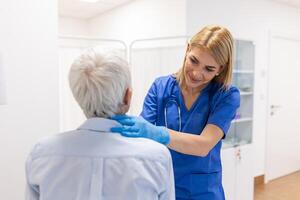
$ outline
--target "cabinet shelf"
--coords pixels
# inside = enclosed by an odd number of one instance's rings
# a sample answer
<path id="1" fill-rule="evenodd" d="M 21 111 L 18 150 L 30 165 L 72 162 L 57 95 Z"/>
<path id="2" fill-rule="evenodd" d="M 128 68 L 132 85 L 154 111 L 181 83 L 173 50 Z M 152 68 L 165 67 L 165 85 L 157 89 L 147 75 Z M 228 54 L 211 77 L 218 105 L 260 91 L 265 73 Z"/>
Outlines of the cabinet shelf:
<path id="1" fill-rule="evenodd" d="M 255 72 L 252 70 L 233 70 L 233 73 L 248 74 L 252 74 Z"/>
<path id="2" fill-rule="evenodd" d="M 232 123 L 236 123 L 245 122 L 249 122 L 253 120 L 252 118 L 239 118 L 241 119 L 236 119 L 232 121 Z"/>
<path id="3" fill-rule="evenodd" d="M 242 96 L 253 95 L 253 92 L 240 92 L 241 97 Z"/>

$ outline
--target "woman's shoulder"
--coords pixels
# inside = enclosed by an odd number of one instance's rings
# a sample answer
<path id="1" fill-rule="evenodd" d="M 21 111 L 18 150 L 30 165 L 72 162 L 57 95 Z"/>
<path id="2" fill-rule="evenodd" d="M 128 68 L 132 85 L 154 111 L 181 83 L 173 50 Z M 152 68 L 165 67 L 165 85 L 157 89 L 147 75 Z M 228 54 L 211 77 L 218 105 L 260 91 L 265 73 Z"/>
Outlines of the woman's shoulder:
<path id="1" fill-rule="evenodd" d="M 226 88 L 221 87 L 219 84 L 215 83 L 213 83 L 211 92 L 214 101 L 224 101 L 225 99 L 229 99 L 234 102 L 239 103 L 240 101 L 240 92 L 238 88 L 236 86 L 230 85 Z"/>
<path id="2" fill-rule="evenodd" d="M 159 98 L 163 98 L 170 95 L 171 94 L 173 90 L 176 85 L 177 82 L 175 77 L 172 75 L 166 75 L 168 76 L 163 76 L 156 78 L 152 85 L 151 86 L 150 91 L 154 92 L 158 97 Z"/>
<path id="3" fill-rule="evenodd" d="M 232 85 L 230 85 L 225 88 L 220 85 L 220 84 L 213 82 L 211 88 L 212 88 L 212 92 L 217 95 L 227 95 L 234 94 L 239 95 L 239 90 L 236 86 Z"/>
<path id="4" fill-rule="evenodd" d="M 171 75 L 161 76 L 155 79 L 154 84 L 158 86 L 164 86 L 164 87 L 170 84 L 174 84 L 176 81 L 176 79 L 174 75 L 173 74 L 169 74 Z"/>

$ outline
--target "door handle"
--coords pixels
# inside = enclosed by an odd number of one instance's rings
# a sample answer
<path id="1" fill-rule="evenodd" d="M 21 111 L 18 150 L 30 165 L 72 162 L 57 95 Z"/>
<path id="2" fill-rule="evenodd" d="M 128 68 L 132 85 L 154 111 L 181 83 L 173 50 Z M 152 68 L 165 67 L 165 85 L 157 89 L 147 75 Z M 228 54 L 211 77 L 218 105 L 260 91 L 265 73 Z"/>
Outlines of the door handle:
<path id="1" fill-rule="evenodd" d="M 281 105 L 272 105 L 270 106 L 271 110 L 270 114 L 272 117 L 275 113 L 275 109 L 276 110 L 282 107 Z"/>
<path id="2" fill-rule="evenodd" d="M 281 107 L 281 105 L 271 105 L 271 107 L 270 105 L 271 109 L 276 109 Z"/>

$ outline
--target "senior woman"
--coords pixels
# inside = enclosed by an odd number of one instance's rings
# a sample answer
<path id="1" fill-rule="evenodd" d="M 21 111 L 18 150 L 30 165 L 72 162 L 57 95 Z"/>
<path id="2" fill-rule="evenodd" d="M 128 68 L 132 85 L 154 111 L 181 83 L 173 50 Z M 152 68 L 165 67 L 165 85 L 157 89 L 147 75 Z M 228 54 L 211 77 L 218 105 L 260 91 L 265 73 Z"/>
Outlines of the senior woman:
<path id="1" fill-rule="evenodd" d="M 148 139 L 137 139 L 127 138 L 115 133 L 110 133 L 111 127 L 120 125 L 115 121 L 108 118 L 116 114 L 125 114 L 129 108 L 131 97 L 131 79 L 127 62 L 120 57 L 112 53 L 102 53 L 90 50 L 75 60 L 71 68 L 69 76 L 70 86 L 74 97 L 85 114 L 87 119 L 78 129 L 52 136 L 40 141 L 33 149 L 28 158 L 26 165 L 27 187 L 27 200 L 69 200 L 73 199 L 88 200 L 102 199 L 107 200 L 151 200 L 155 199 L 170 200 L 175 199 L 171 156 L 165 146 Z"/>

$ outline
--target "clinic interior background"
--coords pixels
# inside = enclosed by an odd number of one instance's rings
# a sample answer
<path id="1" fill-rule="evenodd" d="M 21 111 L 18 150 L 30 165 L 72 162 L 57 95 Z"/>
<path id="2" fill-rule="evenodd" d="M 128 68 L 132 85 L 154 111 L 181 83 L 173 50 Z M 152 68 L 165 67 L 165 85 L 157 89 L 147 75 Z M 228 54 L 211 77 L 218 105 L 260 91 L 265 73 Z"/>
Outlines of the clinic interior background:
<path id="1" fill-rule="evenodd" d="M 273 168 L 272 164 L 275 157 L 282 153 L 293 161 L 292 165 L 300 170 L 299 150 L 300 134 L 296 128 L 297 116 L 300 112 L 298 92 L 294 93 L 289 104 L 280 105 L 295 115 L 283 116 L 278 116 L 282 130 L 286 128 L 291 135 L 283 133 L 281 138 L 274 139 L 271 131 L 274 123 L 271 119 L 270 107 L 274 99 L 270 97 L 270 89 L 274 83 L 272 77 L 272 68 L 273 44 L 274 38 L 281 38 L 294 42 L 298 47 L 280 49 L 287 54 L 295 55 L 295 49 L 300 47 L 300 7 L 284 3 L 280 1 L 264 0 L 241 1 L 237 0 L 213 0 L 209 1 L 189 0 L 124 0 L 108 7 L 112 1 L 108 1 L 104 4 L 107 8 L 101 11 L 92 8 L 87 12 L 78 7 L 67 8 L 73 0 L 61 0 L 57 1 L 49 0 L 41 1 L 29 0 L 25 1 L 11 0 L 0 3 L 0 23 L 2 27 L 0 33 L 0 130 L 1 137 L 0 186 L 1 198 L 13 200 L 22 199 L 25 184 L 24 171 L 24 164 L 31 147 L 41 138 L 72 127 L 83 120 L 81 115 L 73 116 L 72 121 L 68 118 L 68 114 L 78 111 L 72 109 L 77 105 L 69 99 L 68 86 L 64 83 L 68 69 L 60 66 L 67 66 L 70 60 L 61 60 L 61 55 L 67 56 L 63 48 L 67 43 L 74 46 L 74 41 L 69 42 L 70 36 L 82 36 L 79 38 L 93 38 L 116 39 L 123 42 L 120 48 L 129 59 L 128 51 L 124 47 L 129 47 L 133 41 L 148 38 L 184 36 L 194 35 L 202 26 L 209 24 L 220 24 L 230 28 L 235 38 L 253 41 L 255 49 L 254 92 L 252 142 L 252 171 L 253 177 L 267 174 Z M 145 88 L 153 81 L 153 77 L 161 72 L 166 73 L 175 71 L 179 66 L 172 66 L 166 70 L 157 69 L 151 74 L 142 74 L 143 70 L 136 68 L 132 71 L 134 87 L 137 87 L 136 98 L 133 103 L 132 112 L 137 114 L 144 89 L 137 86 L 139 75 L 145 82 Z M 299 74 L 300 68 L 295 66 L 294 59 L 281 60 L 282 74 L 275 82 L 283 83 L 292 77 L 291 74 Z M 294 87 L 283 91 L 278 88 L 277 103 L 287 102 L 283 97 L 288 91 L 300 91 L 299 84 L 299 79 L 295 78 Z M 284 145 L 284 151 L 280 150 L 274 152 L 270 152 L 280 140 Z M 185 40 L 171 40 L 173 45 L 184 44 Z M 287 162 L 283 161 L 281 168 L 286 168 Z M 175 59 L 174 63 L 180 62 L 180 56 Z M 183 56 L 179 49 L 176 54 Z M 71 57 L 80 52 L 76 50 Z"/>

